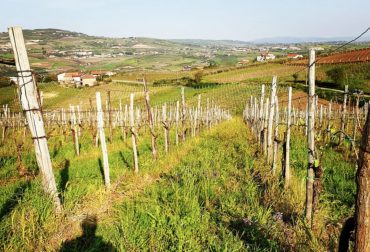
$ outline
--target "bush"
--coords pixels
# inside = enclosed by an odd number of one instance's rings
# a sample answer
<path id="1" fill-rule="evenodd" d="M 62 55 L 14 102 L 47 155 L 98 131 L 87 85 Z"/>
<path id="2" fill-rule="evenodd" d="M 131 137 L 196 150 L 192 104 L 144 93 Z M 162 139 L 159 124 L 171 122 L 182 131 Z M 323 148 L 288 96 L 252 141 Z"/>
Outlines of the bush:
<path id="1" fill-rule="evenodd" d="M 200 72 L 196 72 L 194 76 L 194 80 L 198 85 L 200 83 L 203 76 L 203 72 L 199 71 Z"/>
<path id="2" fill-rule="evenodd" d="M 292 76 L 294 80 L 294 83 L 296 83 L 298 79 L 298 73 L 294 73 Z"/>
<path id="3" fill-rule="evenodd" d="M 4 87 L 11 86 L 11 83 L 9 78 L 7 77 L 0 77 L 0 87 Z"/>
<path id="4" fill-rule="evenodd" d="M 330 79 L 335 83 L 340 85 L 344 85 L 345 81 L 346 74 L 345 73 L 345 69 L 343 67 L 339 66 L 340 67 L 335 67 L 327 71 L 327 74 Z"/>
<path id="5" fill-rule="evenodd" d="M 47 83 L 55 81 L 57 81 L 57 75 L 55 74 L 49 74 L 47 75 L 42 78 L 42 82 Z"/>

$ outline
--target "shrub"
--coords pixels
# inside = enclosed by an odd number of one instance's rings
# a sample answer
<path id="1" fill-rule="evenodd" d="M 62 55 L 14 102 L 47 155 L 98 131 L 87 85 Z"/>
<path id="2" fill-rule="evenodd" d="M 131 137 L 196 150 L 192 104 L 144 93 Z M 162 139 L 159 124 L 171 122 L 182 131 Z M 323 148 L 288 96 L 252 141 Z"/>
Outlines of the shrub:
<path id="1" fill-rule="evenodd" d="M 294 80 L 294 83 L 296 83 L 298 79 L 298 73 L 294 73 L 292 76 Z"/>
<path id="2" fill-rule="evenodd" d="M 10 79 L 7 77 L 0 77 L 0 87 L 4 87 L 12 85 L 11 84 Z"/>
<path id="3" fill-rule="evenodd" d="M 339 66 L 340 67 L 335 67 L 327 71 L 327 74 L 332 81 L 337 84 L 344 84 L 346 75 L 343 67 Z"/>

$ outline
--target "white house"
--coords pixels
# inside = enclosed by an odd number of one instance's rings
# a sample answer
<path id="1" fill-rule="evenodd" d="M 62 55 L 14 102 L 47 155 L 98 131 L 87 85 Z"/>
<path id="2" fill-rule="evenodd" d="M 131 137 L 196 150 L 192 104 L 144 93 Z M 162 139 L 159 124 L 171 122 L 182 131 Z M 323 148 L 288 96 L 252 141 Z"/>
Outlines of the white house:
<path id="1" fill-rule="evenodd" d="M 293 59 L 298 59 L 303 58 L 303 55 L 294 53 L 289 53 L 288 52 L 287 57 Z"/>
<path id="2" fill-rule="evenodd" d="M 77 72 L 71 72 L 69 73 L 64 73 L 57 75 L 58 81 L 60 84 L 75 85 L 76 87 L 80 85 L 81 85 L 81 74 Z"/>
<path id="3" fill-rule="evenodd" d="M 82 86 L 94 86 L 96 83 L 96 77 L 94 75 L 88 74 L 84 74 L 86 75 L 82 75 Z"/>
<path id="4" fill-rule="evenodd" d="M 59 83 L 64 82 L 65 78 L 65 73 L 62 73 L 57 75 L 57 79 Z"/>
<path id="5" fill-rule="evenodd" d="M 259 57 L 258 55 L 256 59 L 259 63 L 260 62 L 268 60 L 274 60 L 276 58 L 274 54 L 268 53 L 261 53 L 261 54 Z"/>

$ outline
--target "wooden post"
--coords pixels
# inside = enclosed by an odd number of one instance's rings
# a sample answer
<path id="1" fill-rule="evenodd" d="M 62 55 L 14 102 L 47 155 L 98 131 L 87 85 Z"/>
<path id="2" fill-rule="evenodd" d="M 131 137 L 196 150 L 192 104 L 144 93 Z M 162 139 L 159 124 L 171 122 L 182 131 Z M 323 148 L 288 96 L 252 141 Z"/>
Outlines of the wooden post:
<path id="1" fill-rule="evenodd" d="M 124 141 L 126 141 L 127 137 L 127 128 L 128 122 L 127 124 L 128 120 L 128 106 L 126 103 L 125 107 L 124 120 Z"/>
<path id="2" fill-rule="evenodd" d="M 344 95 L 344 99 L 342 107 L 341 120 L 341 133 L 339 135 L 339 145 L 341 145 L 343 141 L 344 131 L 345 133 L 345 127 L 346 111 L 346 107 L 348 91 L 348 85 L 345 85 Z"/>
<path id="3" fill-rule="evenodd" d="M 165 153 L 168 153 L 169 147 L 169 127 L 167 121 L 167 107 L 166 103 L 165 103 L 162 108 L 162 122 L 164 130 L 164 139 Z"/>
<path id="4" fill-rule="evenodd" d="M 315 50 L 310 49 L 309 54 L 309 64 L 308 75 L 309 89 L 308 100 L 307 123 L 307 134 L 308 156 L 308 166 L 306 182 L 306 204 L 305 211 L 306 219 L 312 226 L 312 216 L 313 194 L 314 172 L 315 150 L 315 144 L 314 137 L 315 133 L 314 131 L 315 123 L 314 119 L 315 111 L 315 105 L 314 101 L 315 93 Z"/>
<path id="5" fill-rule="evenodd" d="M 275 109 L 275 104 L 276 98 L 275 100 L 276 93 L 277 77 L 275 76 L 273 76 L 272 84 L 271 89 L 270 104 L 268 122 L 268 126 L 267 149 L 267 159 L 269 163 L 271 162 L 273 149 L 273 124 Z"/>
<path id="6" fill-rule="evenodd" d="M 74 106 L 70 106 L 71 120 L 71 129 L 73 136 L 73 138 L 75 146 L 75 152 L 78 157 L 80 155 L 79 146 L 78 133 L 76 124 L 76 116 Z"/>
<path id="7" fill-rule="evenodd" d="M 208 130 L 210 127 L 210 119 L 209 104 L 209 98 L 207 98 L 206 103 L 206 126 Z"/>
<path id="8" fill-rule="evenodd" d="M 356 101 L 354 110 L 353 115 L 353 124 L 354 122 L 353 129 L 353 137 L 352 135 L 353 144 L 351 146 L 351 150 L 353 150 L 355 149 L 355 145 L 357 129 L 359 120 L 358 121 L 358 116 L 359 100 L 359 96 L 357 93 L 356 97 Z"/>
<path id="9" fill-rule="evenodd" d="M 33 78 L 30 67 L 21 27 L 12 27 L 8 29 L 11 43 L 13 49 L 17 72 L 18 72 L 18 86 L 20 102 L 30 130 L 34 144 L 37 163 L 41 171 L 43 188 L 52 198 L 56 212 L 61 212 L 62 208 L 60 200 L 58 196 L 54 175 L 52 169 L 52 165 L 47 143 L 46 132 L 45 134 L 44 124 L 37 97 L 37 89 L 34 78 Z"/>
<path id="10" fill-rule="evenodd" d="M 274 142 L 273 149 L 273 157 L 272 170 L 273 174 L 275 174 L 276 168 L 276 164 L 278 153 L 279 141 L 278 137 L 279 131 L 279 111 L 278 100 L 278 96 L 276 96 L 274 97 L 275 101 L 275 122 L 274 135 L 273 144 Z"/>
<path id="11" fill-rule="evenodd" d="M 331 122 L 332 106 L 332 100 L 330 100 L 328 108 L 327 119 L 326 137 L 326 141 L 329 141 L 327 140 L 331 138 L 329 138 L 330 136 L 331 126 Z"/>
<path id="12" fill-rule="evenodd" d="M 261 138 L 263 137 L 262 134 L 264 127 L 264 103 L 265 89 L 265 85 L 262 85 L 261 89 L 260 104 L 260 109 L 258 118 L 259 130 L 259 134 L 257 136 L 257 140 L 261 147 L 262 150 L 262 140 Z"/>
<path id="13" fill-rule="evenodd" d="M 181 116 L 182 122 L 182 140 L 185 141 L 186 137 L 186 107 L 185 100 L 184 87 L 182 87 L 181 90 L 181 94 L 182 108 L 181 106 L 182 110 Z"/>
<path id="14" fill-rule="evenodd" d="M 176 113 L 175 118 L 176 134 L 176 145 L 180 144 L 179 143 L 179 126 L 180 110 L 179 112 L 180 104 L 178 100 L 176 103 Z"/>
<path id="15" fill-rule="evenodd" d="M 96 96 L 97 116 L 97 126 L 99 134 L 99 137 L 102 149 L 103 161 L 103 165 L 104 177 L 105 185 L 107 189 L 110 187 L 110 178 L 109 169 L 108 154 L 105 137 L 104 126 L 104 122 L 103 118 L 104 116 L 102 108 L 101 96 L 100 92 L 96 92 Z"/>
<path id="16" fill-rule="evenodd" d="M 357 188 L 356 203 L 356 208 L 355 216 L 356 220 L 355 241 L 355 251 L 358 252 L 370 251 L 370 114 L 369 109 L 366 122 L 363 132 L 362 140 L 359 154 L 358 167 L 356 179 Z"/>
<path id="17" fill-rule="evenodd" d="M 292 96 L 292 87 L 288 87 L 288 104 L 287 111 L 286 130 L 286 139 L 285 144 L 284 171 L 285 185 L 284 183 L 285 188 L 288 188 L 290 183 L 290 142 L 291 122 L 291 116 Z"/>
<path id="18" fill-rule="evenodd" d="M 201 132 L 200 131 L 200 124 L 201 118 L 200 120 L 201 114 L 201 94 L 199 94 L 198 97 L 198 101 L 196 113 L 197 116 L 196 117 L 195 125 L 197 133 Z"/>
<path id="19" fill-rule="evenodd" d="M 267 134 L 269 110 L 269 98 L 267 97 L 264 108 L 264 112 L 263 129 L 262 134 L 261 136 L 263 144 L 263 152 L 266 156 L 267 150 Z"/>
<path id="20" fill-rule="evenodd" d="M 147 87 L 146 79 L 144 77 L 143 81 L 144 89 L 145 102 L 147 110 L 148 119 L 150 132 L 151 136 L 152 152 L 153 159 L 157 159 L 157 145 L 156 141 L 157 137 L 157 134 L 155 134 L 154 129 L 153 115 L 152 112 L 150 105 L 150 100 L 149 93 Z"/>
<path id="21" fill-rule="evenodd" d="M 130 96 L 130 105 L 129 112 L 130 124 L 132 143 L 133 152 L 134 168 L 134 172 L 137 173 L 138 173 L 139 169 L 138 162 L 137 145 L 136 136 L 137 138 L 135 127 L 134 107 L 134 93 L 131 93 Z"/>
<path id="22" fill-rule="evenodd" d="M 111 94 L 110 96 L 111 92 L 109 91 L 107 91 L 107 102 L 108 116 L 109 132 L 109 142 L 112 143 L 113 143 L 113 136 L 112 121 L 112 117 L 111 100 Z"/>

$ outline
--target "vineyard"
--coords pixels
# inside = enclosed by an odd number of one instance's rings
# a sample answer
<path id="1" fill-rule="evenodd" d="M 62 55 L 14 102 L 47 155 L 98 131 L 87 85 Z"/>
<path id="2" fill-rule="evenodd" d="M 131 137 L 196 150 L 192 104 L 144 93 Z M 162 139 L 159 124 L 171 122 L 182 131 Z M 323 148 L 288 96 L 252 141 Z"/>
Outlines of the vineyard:
<path id="1" fill-rule="evenodd" d="M 350 63 L 354 63 L 369 62 L 370 60 L 370 48 L 366 48 L 364 49 L 360 49 L 352 51 L 342 52 L 332 54 L 327 56 L 319 57 L 318 56 L 317 63 L 320 64 L 337 64 Z M 290 64 L 295 65 L 307 65 L 308 62 L 306 58 L 306 60 L 300 60 L 292 62 L 288 63 Z"/>
<path id="2" fill-rule="evenodd" d="M 140 74 L 129 76 L 138 84 L 117 82 L 81 89 L 68 88 L 53 84 L 36 84 L 30 71 L 21 28 L 15 27 L 10 29 L 19 82 L 17 86 L 1 88 L 0 101 L 2 108 L 0 112 L 1 141 L 0 146 L 0 249 L 4 251 L 249 251 L 334 251 L 348 247 L 361 246 L 361 227 L 346 227 L 352 222 L 362 223 L 366 211 L 356 197 L 366 197 L 368 183 L 365 176 L 368 172 L 370 116 L 369 103 L 362 93 L 350 93 L 347 85 L 337 99 L 326 100 L 319 98 L 315 90 L 315 63 L 308 68 L 308 92 L 297 90 L 278 80 L 302 68 L 268 64 L 250 69 L 239 69 L 205 76 L 204 84 L 195 88 L 175 85 L 157 86 L 149 83 L 159 77 L 152 73 L 149 81 Z M 269 78 L 269 84 L 244 81 L 255 77 Z M 310 50 L 310 63 L 314 62 L 315 53 Z M 157 73 L 166 78 L 172 74 Z"/>

